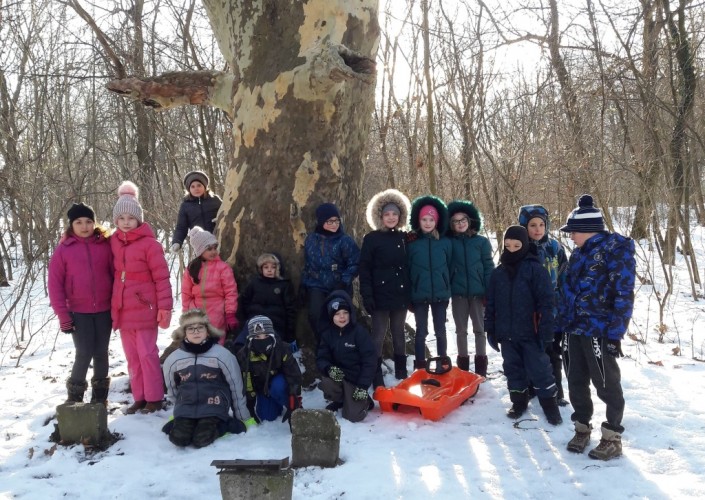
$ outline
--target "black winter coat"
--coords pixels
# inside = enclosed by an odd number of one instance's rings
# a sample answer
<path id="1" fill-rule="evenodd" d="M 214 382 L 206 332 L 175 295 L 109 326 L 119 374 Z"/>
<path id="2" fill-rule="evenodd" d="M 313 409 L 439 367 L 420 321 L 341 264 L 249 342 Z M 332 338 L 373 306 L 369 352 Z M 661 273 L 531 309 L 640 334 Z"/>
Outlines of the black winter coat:
<path id="1" fill-rule="evenodd" d="M 195 198 L 191 195 L 187 195 L 182 202 L 178 214 L 176 227 L 172 239 L 171 245 L 177 243 L 182 246 L 189 230 L 196 226 L 198 226 L 207 231 L 213 233 L 215 228 L 215 224 L 214 220 L 222 203 L 221 198 L 209 192 L 208 197 L 203 197 Z"/>
<path id="2" fill-rule="evenodd" d="M 284 375 L 291 395 L 301 395 L 302 374 L 297 362 L 292 353 L 289 344 L 277 338 L 269 355 L 259 355 L 251 351 L 247 344 L 237 352 L 237 358 L 241 368 L 245 394 L 248 400 L 255 399 L 257 394 L 268 395 L 269 383 L 272 377 L 280 373 Z"/>
<path id="3" fill-rule="evenodd" d="M 504 340 L 534 340 L 546 342 L 553 341 L 554 324 L 553 309 L 553 286 L 548 271 L 544 268 L 535 254 L 529 253 L 519 264 L 515 278 L 511 280 L 504 265 L 500 265 L 492 273 L 486 295 L 487 301 L 485 311 L 484 324 L 487 335 L 493 335 L 498 343 Z"/>
<path id="4" fill-rule="evenodd" d="M 369 332 L 361 325 L 357 324 L 354 311 L 350 311 L 350 322 L 342 330 L 332 323 L 332 319 L 328 319 L 327 326 L 321 333 L 316 362 L 317 367 L 320 372 L 327 375 L 330 366 L 338 366 L 345 374 L 345 380 L 358 387 L 366 389 L 370 386 L 377 367 L 377 354 Z M 349 296 L 345 291 L 335 291 L 328 296 L 322 309 L 322 313 L 328 318 L 327 305 L 334 297 L 340 297 L 348 303 L 353 304 Z"/>
<path id="5" fill-rule="evenodd" d="M 295 304 L 295 298 L 292 283 L 286 278 L 266 278 L 260 275 L 252 278 L 238 298 L 239 304 L 237 313 L 241 325 L 246 325 L 246 321 L 257 315 L 262 315 L 268 317 L 272 320 L 275 331 L 287 342 L 296 341 L 295 332 L 296 311 Z"/>
<path id="6" fill-rule="evenodd" d="M 406 231 L 392 230 L 376 230 L 366 234 L 363 240 L 360 259 L 359 275 L 360 291 L 365 307 L 383 311 L 405 309 L 409 307 L 411 291 L 406 246 Z"/>

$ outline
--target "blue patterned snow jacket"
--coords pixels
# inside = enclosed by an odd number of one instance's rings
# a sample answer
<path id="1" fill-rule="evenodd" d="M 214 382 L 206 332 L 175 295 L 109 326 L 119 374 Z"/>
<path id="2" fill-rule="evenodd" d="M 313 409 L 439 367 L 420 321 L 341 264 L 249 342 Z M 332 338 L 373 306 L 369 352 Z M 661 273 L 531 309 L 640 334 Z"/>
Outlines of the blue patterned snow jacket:
<path id="1" fill-rule="evenodd" d="M 500 264 L 492 273 L 486 295 L 487 302 L 485 310 L 484 325 L 488 336 L 493 336 L 498 343 L 507 340 L 515 341 L 530 340 L 552 342 L 554 338 L 553 289 L 548 272 L 543 267 L 534 253 L 529 252 L 519 265 L 515 278 L 511 280 L 505 266 Z"/>
<path id="2" fill-rule="evenodd" d="M 341 224 L 338 231 L 331 235 L 324 235 L 317 231 L 308 235 L 304 243 L 305 263 L 302 278 L 302 283 L 305 287 L 319 289 L 328 293 L 343 286 L 349 291 L 352 291 L 351 285 L 358 272 L 360 253 L 359 247 L 351 237 L 345 233 Z"/>
<path id="3" fill-rule="evenodd" d="M 564 332 L 595 337 L 606 337 L 613 340 L 621 340 L 626 332 L 633 312 L 635 275 L 635 249 L 633 240 L 616 233 L 597 233 L 586 241 L 581 248 L 576 248 L 570 257 L 561 290 L 560 307 L 560 320 Z"/>

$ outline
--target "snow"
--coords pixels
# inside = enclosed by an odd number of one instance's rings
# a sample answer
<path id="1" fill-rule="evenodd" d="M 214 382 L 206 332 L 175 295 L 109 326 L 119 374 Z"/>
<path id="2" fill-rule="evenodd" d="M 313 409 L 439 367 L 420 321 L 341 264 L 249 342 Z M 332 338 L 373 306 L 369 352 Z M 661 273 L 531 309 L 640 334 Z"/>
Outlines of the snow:
<path id="1" fill-rule="evenodd" d="M 517 424 L 504 415 L 510 405 L 499 354 L 489 349 L 489 377 L 475 397 L 439 422 L 431 422 L 416 414 L 371 412 L 365 421 L 355 424 L 340 419 L 342 465 L 331 469 L 311 467 L 295 470 L 294 495 L 295 499 L 442 498 L 573 498 L 581 497 L 636 498 L 705 498 L 705 356 L 705 301 L 692 299 L 689 277 L 681 255 L 673 272 L 675 288 L 665 307 L 666 330 L 663 343 L 658 343 L 658 304 L 655 290 L 665 290 L 661 270 L 642 241 L 638 261 L 639 274 L 645 275 L 648 264 L 657 285 L 639 285 L 630 337 L 623 342 L 625 357 L 620 361 L 626 404 L 623 441 L 624 457 L 603 463 L 564 449 L 573 434 L 569 406 L 560 409 L 565 423 L 555 427 L 547 423 L 536 400 Z M 181 498 L 220 499 L 219 481 L 212 460 L 249 459 L 280 459 L 291 455 L 289 426 L 278 421 L 261 425 L 244 434 L 225 436 L 206 449 L 176 448 L 160 430 L 171 414 L 169 409 L 153 415 L 125 415 L 121 412 L 131 401 L 127 386 L 126 364 L 117 333 L 111 340 L 111 377 L 109 428 L 123 437 L 105 452 L 87 453 L 83 446 L 56 446 L 48 440 L 56 424 L 55 407 L 66 399 L 64 383 L 74 357 L 71 337 L 58 333 L 55 319 L 42 328 L 17 366 L 16 331 L 19 326 L 8 321 L 3 327 L 0 357 L 0 498 Z M 48 320 L 48 304 L 42 293 L 34 293 L 31 300 L 32 319 L 41 325 Z M 605 408 L 593 393 L 595 413 L 591 446 L 596 445 Z M 325 403 L 318 389 L 303 394 L 305 408 L 323 408 Z M 694 242 L 701 270 L 705 251 L 702 228 L 694 228 Z M 450 310 L 447 323 L 450 355 L 455 356 L 454 327 Z M 4 316 L 12 289 L 3 289 L 0 313 Z M 168 331 L 160 332 L 160 349 L 169 344 Z M 397 383 L 392 372 L 385 375 L 387 386 Z M 433 349 L 433 335 L 429 336 L 429 347 Z M 677 346 L 682 355 L 671 352 Z"/>

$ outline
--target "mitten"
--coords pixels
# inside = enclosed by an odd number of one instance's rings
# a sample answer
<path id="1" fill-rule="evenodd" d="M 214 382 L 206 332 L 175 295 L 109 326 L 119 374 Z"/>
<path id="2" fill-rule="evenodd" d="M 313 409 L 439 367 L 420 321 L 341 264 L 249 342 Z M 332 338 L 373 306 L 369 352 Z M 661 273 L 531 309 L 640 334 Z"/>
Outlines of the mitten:
<path id="1" fill-rule="evenodd" d="M 356 387 L 354 391 L 353 390 L 352 398 L 357 401 L 362 401 L 367 399 L 368 397 L 368 393 L 367 389 L 360 387 Z"/>
<path id="2" fill-rule="evenodd" d="M 490 347 L 494 350 L 500 353 L 500 349 L 497 341 L 496 340 L 494 333 L 487 332 L 487 341 Z"/>
<path id="3" fill-rule="evenodd" d="M 226 316 L 226 331 L 228 335 L 233 334 L 236 330 L 238 326 L 238 322 L 235 313 L 227 313 Z"/>
<path id="4" fill-rule="evenodd" d="M 612 356 L 617 358 L 619 357 L 623 357 L 624 355 L 621 349 L 621 341 L 619 340 L 608 339 L 606 342 L 606 349 L 608 354 Z"/>
<path id="5" fill-rule="evenodd" d="M 302 407 L 301 396 L 291 395 L 289 397 L 288 406 L 282 418 L 282 422 L 288 422 L 291 427 L 291 416 L 294 411 Z"/>
<path id="6" fill-rule="evenodd" d="M 163 329 L 167 329 L 170 325 L 171 319 L 171 311 L 169 310 L 159 309 L 157 314 L 157 318 L 158 326 Z"/>
<path id="7" fill-rule="evenodd" d="M 60 329 L 63 333 L 70 334 L 74 333 L 75 331 L 75 327 L 73 321 L 74 320 L 69 319 L 69 320 L 61 322 L 60 323 Z"/>
<path id="8" fill-rule="evenodd" d="M 243 423 L 245 426 L 246 430 L 249 430 L 251 426 L 256 426 L 257 424 L 256 420 L 254 418 L 250 418 L 243 421 Z"/>
<path id="9" fill-rule="evenodd" d="M 363 299 L 363 304 L 364 308 L 369 315 L 373 315 L 375 308 L 375 303 L 373 299 Z"/>
<path id="10" fill-rule="evenodd" d="M 170 253 L 176 253 L 180 250 L 181 246 L 180 244 L 176 243 L 175 243 L 170 246 Z"/>
<path id="11" fill-rule="evenodd" d="M 328 374 L 331 379 L 336 382 L 342 382 L 345 376 L 343 370 L 336 366 L 331 366 L 328 371 Z"/>

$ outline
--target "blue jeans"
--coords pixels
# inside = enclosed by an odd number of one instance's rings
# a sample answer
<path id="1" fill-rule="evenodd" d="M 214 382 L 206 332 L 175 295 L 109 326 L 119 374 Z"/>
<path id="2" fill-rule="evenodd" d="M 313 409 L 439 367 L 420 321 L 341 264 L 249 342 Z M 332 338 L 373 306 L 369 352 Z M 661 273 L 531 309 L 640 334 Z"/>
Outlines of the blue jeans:
<path id="1" fill-rule="evenodd" d="M 257 394 L 256 399 L 256 412 L 261 421 L 273 421 L 281 415 L 283 406 L 288 406 L 289 400 L 289 389 L 288 384 L 283 374 L 278 374 L 270 379 L 269 390 L 269 395 Z"/>
<path id="2" fill-rule="evenodd" d="M 438 356 L 447 356 L 446 319 L 446 310 L 450 301 L 442 301 L 431 303 L 414 303 L 413 307 L 416 323 L 415 350 L 415 356 L 416 360 L 425 360 L 425 344 L 428 333 L 428 310 L 430 305 L 436 339 L 437 353 Z"/>

